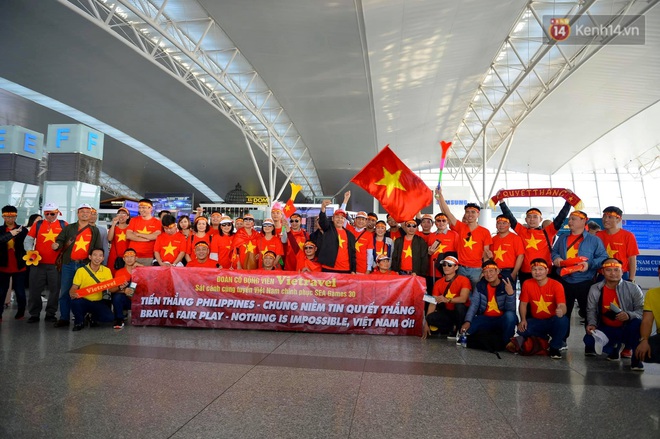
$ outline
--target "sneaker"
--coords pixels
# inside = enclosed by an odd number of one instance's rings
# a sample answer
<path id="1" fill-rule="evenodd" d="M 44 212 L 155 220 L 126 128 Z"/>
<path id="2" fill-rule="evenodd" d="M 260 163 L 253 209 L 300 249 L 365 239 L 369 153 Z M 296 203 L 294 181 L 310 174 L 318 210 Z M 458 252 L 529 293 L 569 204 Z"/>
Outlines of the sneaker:
<path id="1" fill-rule="evenodd" d="M 637 361 L 632 363 L 631 366 L 631 371 L 643 372 L 644 370 L 644 366 L 642 362 L 638 360 Z"/>
<path id="2" fill-rule="evenodd" d="M 564 351 L 568 350 L 567 343 L 564 341 L 561 348 L 559 348 L 559 350 L 563 350 Z"/>
<path id="3" fill-rule="evenodd" d="M 73 326 L 72 331 L 75 332 L 82 330 L 84 328 L 84 324 L 77 324 Z"/>
<path id="4" fill-rule="evenodd" d="M 27 323 L 38 323 L 40 320 L 41 319 L 37 316 L 32 316 L 28 318 Z"/>
<path id="5" fill-rule="evenodd" d="M 625 358 L 629 359 L 632 358 L 632 349 L 624 349 L 621 353 L 621 358 Z"/>
<path id="6" fill-rule="evenodd" d="M 123 328 L 125 324 L 123 320 L 124 319 L 116 319 L 114 323 L 113 329 L 121 329 Z"/>
<path id="7" fill-rule="evenodd" d="M 558 349 L 550 347 L 549 350 L 549 352 L 550 358 L 555 359 L 561 359 L 562 357 L 562 355 L 560 349 Z"/>
<path id="8" fill-rule="evenodd" d="M 611 353 L 607 356 L 607 360 L 610 361 L 616 361 L 620 360 L 620 349 L 617 347 L 615 347 Z"/>
<path id="9" fill-rule="evenodd" d="M 455 335 L 449 335 L 447 338 L 447 339 L 452 340 L 458 340 L 460 337 L 460 333 L 457 332 Z"/>
<path id="10" fill-rule="evenodd" d="M 18 311 L 15 316 L 15 320 L 20 320 L 24 319 L 24 311 Z"/>
<path id="11" fill-rule="evenodd" d="M 59 320 L 54 316 L 46 316 L 44 320 L 44 321 L 49 322 L 56 322 Z"/>
<path id="12" fill-rule="evenodd" d="M 598 356 L 597 355 L 594 347 L 585 347 L 585 356 L 592 357 Z"/>
<path id="13" fill-rule="evenodd" d="M 69 320 L 57 320 L 53 326 L 56 328 L 68 327 L 70 324 Z"/>

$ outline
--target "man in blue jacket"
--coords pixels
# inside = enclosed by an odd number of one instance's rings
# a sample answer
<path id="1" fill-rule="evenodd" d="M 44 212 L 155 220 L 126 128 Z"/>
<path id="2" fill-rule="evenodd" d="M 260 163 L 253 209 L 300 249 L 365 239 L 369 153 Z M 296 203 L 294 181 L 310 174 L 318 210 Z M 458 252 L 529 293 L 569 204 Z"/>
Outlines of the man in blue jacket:
<path id="1" fill-rule="evenodd" d="M 470 306 L 467 312 L 464 323 L 461 328 L 461 332 L 466 332 L 469 336 L 481 331 L 487 331 L 500 330 L 503 343 L 506 344 L 514 334 L 514 330 L 517 320 L 515 307 L 516 303 L 515 292 L 510 279 L 500 279 L 500 270 L 495 262 L 489 259 L 482 263 L 483 278 L 477 283 L 470 297 Z"/>
<path id="2" fill-rule="evenodd" d="M 559 237 L 553 247 L 552 252 L 552 261 L 558 273 L 562 275 L 562 262 L 579 257 L 586 259 L 575 265 L 576 270 L 561 277 L 561 282 L 564 288 L 567 310 L 566 317 L 570 320 L 576 298 L 580 309 L 579 313 L 582 318 L 586 318 L 587 302 L 587 297 L 595 276 L 603 261 L 609 257 L 600 239 L 588 233 L 585 228 L 588 218 L 584 212 L 576 210 L 569 215 L 568 224 L 570 232 Z M 564 340 L 570 335 L 570 325 Z"/>

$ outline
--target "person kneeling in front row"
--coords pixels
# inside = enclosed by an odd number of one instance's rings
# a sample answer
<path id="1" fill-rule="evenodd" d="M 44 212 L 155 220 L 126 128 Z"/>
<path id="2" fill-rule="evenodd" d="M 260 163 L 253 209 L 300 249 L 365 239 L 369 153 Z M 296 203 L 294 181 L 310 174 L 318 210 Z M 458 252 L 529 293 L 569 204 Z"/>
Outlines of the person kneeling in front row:
<path id="1" fill-rule="evenodd" d="M 110 269 L 102 265 L 104 257 L 104 251 L 101 249 L 93 249 L 90 254 L 90 263 L 77 269 L 75 273 L 72 286 L 69 292 L 71 299 L 71 308 L 74 315 L 74 324 L 73 331 L 81 331 L 84 327 L 84 320 L 87 313 L 91 313 L 90 326 L 93 326 L 97 321 L 108 322 L 113 321 L 113 315 L 111 310 L 103 301 L 103 292 L 99 291 L 82 297 L 78 295 L 78 289 L 89 287 L 105 281 L 111 280 L 113 277 Z M 109 290 L 109 292 L 117 292 L 118 286 Z"/>
<path id="2" fill-rule="evenodd" d="M 517 318 L 515 310 L 516 298 L 512 283 L 509 279 L 500 279 L 500 270 L 493 260 L 487 260 L 482 263 L 482 279 L 477 283 L 473 292 L 470 297 L 470 305 L 460 332 L 465 332 L 469 335 L 473 335 L 481 331 L 499 331 L 501 335 L 503 346 L 510 340 L 514 333 Z"/>
<path id="3" fill-rule="evenodd" d="M 548 277 L 549 268 L 544 258 L 537 258 L 531 261 L 531 269 L 532 279 L 526 280 L 523 284 L 520 299 L 519 311 L 521 320 L 518 326 L 518 334 L 524 337 L 534 336 L 544 338 L 550 336 L 549 349 L 549 354 L 552 359 L 562 359 L 560 350 L 563 345 L 563 339 L 568 329 L 569 323 L 566 313 L 566 303 L 564 291 L 562 284 L 555 280 Z M 531 317 L 527 318 L 528 314 L 528 306 L 531 302 Z"/>

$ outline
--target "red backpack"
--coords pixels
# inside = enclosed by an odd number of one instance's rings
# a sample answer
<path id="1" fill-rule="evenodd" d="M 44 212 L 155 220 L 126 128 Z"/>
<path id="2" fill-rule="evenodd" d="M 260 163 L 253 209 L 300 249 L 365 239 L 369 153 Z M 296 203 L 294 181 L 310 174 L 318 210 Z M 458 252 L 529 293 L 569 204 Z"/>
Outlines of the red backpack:
<path id="1" fill-rule="evenodd" d="M 539 337 L 533 336 L 528 337 L 514 336 L 506 346 L 507 351 L 524 356 L 532 356 L 534 355 L 547 356 L 548 354 L 549 343 L 547 339 Z"/>

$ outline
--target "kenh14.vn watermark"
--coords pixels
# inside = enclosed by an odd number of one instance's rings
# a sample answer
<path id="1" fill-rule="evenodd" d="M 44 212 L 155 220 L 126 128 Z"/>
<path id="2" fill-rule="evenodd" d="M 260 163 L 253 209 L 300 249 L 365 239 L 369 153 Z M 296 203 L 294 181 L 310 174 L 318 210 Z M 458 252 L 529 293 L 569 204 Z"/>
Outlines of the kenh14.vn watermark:
<path id="1" fill-rule="evenodd" d="M 544 15 L 543 20 L 544 30 L 544 43 L 554 43 L 566 45 L 608 44 L 621 45 L 645 45 L 645 15 L 623 15 L 619 16 L 607 15 L 597 15 L 581 16 L 577 18 L 573 16 L 559 17 Z"/>

